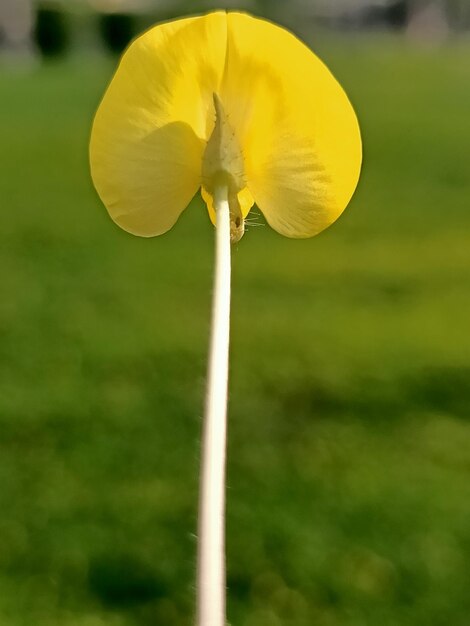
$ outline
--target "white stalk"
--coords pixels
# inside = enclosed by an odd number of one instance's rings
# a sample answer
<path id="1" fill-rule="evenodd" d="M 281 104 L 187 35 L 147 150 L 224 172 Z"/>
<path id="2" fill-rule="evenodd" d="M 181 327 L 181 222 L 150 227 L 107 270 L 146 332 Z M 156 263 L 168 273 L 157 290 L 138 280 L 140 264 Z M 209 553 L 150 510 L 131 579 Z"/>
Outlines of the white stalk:
<path id="1" fill-rule="evenodd" d="M 225 554 L 225 468 L 226 446 L 230 304 L 230 280 L 231 272 L 230 249 L 230 214 L 226 188 L 218 188 L 214 196 L 216 215 L 216 251 L 209 364 L 202 447 L 202 458 L 199 512 L 197 594 L 197 626 L 226 626 L 225 597 L 226 593 Z"/>

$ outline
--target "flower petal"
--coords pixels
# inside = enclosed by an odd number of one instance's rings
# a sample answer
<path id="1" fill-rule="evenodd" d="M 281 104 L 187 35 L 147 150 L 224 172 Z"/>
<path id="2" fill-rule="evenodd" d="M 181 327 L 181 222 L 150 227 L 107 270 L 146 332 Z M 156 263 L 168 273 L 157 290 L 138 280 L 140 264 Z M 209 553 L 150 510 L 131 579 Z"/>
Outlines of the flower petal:
<path id="1" fill-rule="evenodd" d="M 239 13 L 228 13 L 226 68 L 220 94 L 231 125 L 237 134 L 244 156 L 247 185 L 255 201 L 271 226 L 284 235 L 292 237 L 308 237 L 316 234 L 331 224 L 342 212 L 350 200 L 358 181 L 362 155 L 360 132 L 354 111 L 344 91 L 321 61 L 302 43 L 287 31 L 271 23 Z"/>
<path id="2" fill-rule="evenodd" d="M 179 20 L 154 27 L 136 40 L 126 52 L 97 112 L 93 127 L 90 148 L 90 158 L 93 181 L 112 218 L 125 230 L 146 237 L 160 234 L 170 229 L 199 188 L 201 176 L 201 164 L 205 143 L 213 128 L 213 94 L 218 91 L 223 73 L 226 48 L 226 13 L 216 12 L 206 16 Z"/>

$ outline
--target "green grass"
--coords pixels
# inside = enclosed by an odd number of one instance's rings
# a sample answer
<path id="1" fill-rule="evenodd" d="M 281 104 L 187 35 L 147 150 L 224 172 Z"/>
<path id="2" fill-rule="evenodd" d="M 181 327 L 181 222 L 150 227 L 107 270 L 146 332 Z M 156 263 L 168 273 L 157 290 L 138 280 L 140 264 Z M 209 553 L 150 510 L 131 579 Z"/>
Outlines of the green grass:
<path id="1" fill-rule="evenodd" d="M 469 48 L 462 45 L 433 50 L 415 50 L 401 40 L 320 42 L 320 51 L 346 87 L 358 111 L 364 135 L 365 163 L 361 185 L 350 207 L 335 226 L 312 241 L 288 241 L 266 227 L 251 229 L 234 251 L 234 279 L 228 484 L 228 550 L 229 620 L 238 626 L 467 626 L 469 613 L 470 539 L 470 277 L 468 148 L 470 141 Z M 0 323 L 0 621 L 3 626 L 191 626 L 193 613 L 198 459 L 211 293 L 212 229 L 200 200 L 195 200 L 170 234 L 149 241 L 131 237 L 112 225 L 91 186 L 86 159 L 91 117 L 111 71 L 110 65 L 85 57 L 23 74 L 2 70 L 0 81 L 2 115 L 1 170 Z"/>

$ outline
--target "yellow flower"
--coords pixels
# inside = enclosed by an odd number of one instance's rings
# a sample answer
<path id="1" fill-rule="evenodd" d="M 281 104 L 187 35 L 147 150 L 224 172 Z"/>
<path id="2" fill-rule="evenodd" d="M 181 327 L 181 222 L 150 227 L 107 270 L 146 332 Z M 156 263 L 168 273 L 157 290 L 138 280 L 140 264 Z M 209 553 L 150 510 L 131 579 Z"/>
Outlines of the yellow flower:
<path id="1" fill-rule="evenodd" d="M 344 211 L 355 189 L 359 176 L 362 156 L 360 132 L 354 111 L 344 91 L 326 67 L 308 48 L 289 32 L 269 22 L 242 13 L 217 11 L 203 16 L 182 19 L 158 25 L 140 36 L 126 51 L 96 114 L 91 137 L 90 154 L 93 181 L 113 220 L 126 231 L 145 237 L 159 235 L 169 230 L 200 188 L 213 223 L 215 219 L 213 198 L 216 187 L 222 185 L 228 189 L 232 240 L 238 240 L 244 232 L 244 219 L 255 202 L 273 228 L 283 235 L 300 238 L 313 236 L 329 226 Z"/>

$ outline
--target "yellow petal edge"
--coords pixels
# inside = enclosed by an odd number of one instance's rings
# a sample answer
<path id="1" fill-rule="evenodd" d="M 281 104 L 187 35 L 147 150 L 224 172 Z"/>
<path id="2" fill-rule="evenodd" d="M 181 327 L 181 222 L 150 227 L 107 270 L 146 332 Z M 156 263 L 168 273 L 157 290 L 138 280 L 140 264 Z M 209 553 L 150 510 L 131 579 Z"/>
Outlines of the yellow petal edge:
<path id="1" fill-rule="evenodd" d="M 267 21 L 242 13 L 218 11 L 203 16 L 181 19 L 155 26 L 133 42 L 125 53 L 97 111 L 93 125 L 90 146 L 90 164 L 94 184 L 112 219 L 127 232 L 146 237 L 162 234 L 171 228 L 200 188 L 214 224 L 213 181 L 210 177 L 215 171 L 211 137 L 218 132 L 218 142 L 228 142 L 229 160 L 223 144 L 221 166 L 236 184 L 233 190 L 233 202 L 244 219 L 255 202 L 270 225 L 282 235 L 298 238 L 314 236 L 336 220 L 350 201 L 359 179 L 362 156 L 360 131 L 355 113 L 343 89 L 318 57 L 290 32 Z M 222 116 L 225 129 L 217 128 L 217 115 Z"/>

